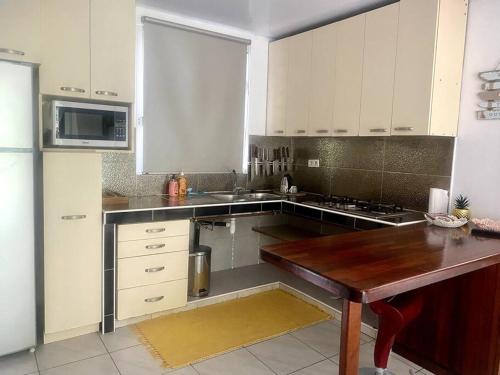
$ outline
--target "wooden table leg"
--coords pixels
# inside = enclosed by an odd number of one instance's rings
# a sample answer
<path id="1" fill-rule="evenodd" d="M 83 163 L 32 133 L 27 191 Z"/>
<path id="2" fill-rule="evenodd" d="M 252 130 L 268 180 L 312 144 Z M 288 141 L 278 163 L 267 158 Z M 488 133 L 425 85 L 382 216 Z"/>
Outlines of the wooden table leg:
<path id="1" fill-rule="evenodd" d="M 340 375 L 358 375 L 359 359 L 360 333 L 361 325 L 361 316 L 362 304 L 354 302 L 344 299 L 342 313 L 341 333 L 340 354 Z"/>

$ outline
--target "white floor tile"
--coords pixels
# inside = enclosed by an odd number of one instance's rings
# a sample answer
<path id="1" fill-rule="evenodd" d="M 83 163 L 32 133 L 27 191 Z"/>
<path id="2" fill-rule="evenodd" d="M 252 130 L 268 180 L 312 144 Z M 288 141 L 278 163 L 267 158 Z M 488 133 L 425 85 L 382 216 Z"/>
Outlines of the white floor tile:
<path id="1" fill-rule="evenodd" d="M 100 336 L 105 346 L 109 352 L 113 352 L 119 350 L 127 348 L 141 344 L 136 334 L 128 327 L 118 328 L 115 332 L 105 334 L 101 334 Z"/>
<path id="2" fill-rule="evenodd" d="M 140 345 L 113 352 L 111 355 L 121 374 L 122 375 L 161 375 L 168 371 L 168 369 L 164 368 L 160 359 L 154 358 L 144 345 Z"/>
<path id="3" fill-rule="evenodd" d="M 83 359 L 94 357 L 106 353 L 106 349 L 104 346 L 97 333 L 93 333 L 77 337 L 40 346 L 35 353 L 38 362 L 38 366 L 40 371 L 73 362 L 79 361 Z"/>
<path id="4" fill-rule="evenodd" d="M 248 350 L 278 374 L 286 374 L 308 366 L 326 358 L 291 335 L 284 335 L 267 341 L 250 346 Z"/>
<path id="5" fill-rule="evenodd" d="M 273 375 L 273 372 L 269 370 L 266 366 L 245 349 L 241 349 L 228 353 L 227 353 L 192 365 L 200 375 Z"/>
<path id="6" fill-rule="evenodd" d="M 339 323 L 332 321 L 328 321 L 326 322 L 322 322 L 309 327 L 292 332 L 291 334 L 298 339 L 322 354 L 327 357 L 331 357 L 339 353 L 340 349 L 340 339 L 341 329 Z M 372 340 L 367 336 L 361 333 L 361 342 L 363 343 Z"/>
<path id="7" fill-rule="evenodd" d="M 315 364 L 293 373 L 293 375 L 339 375 L 339 368 L 337 364 L 332 361 L 328 360 L 323 361 Z"/>
<path id="8" fill-rule="evenodd" d="M 30 353 L 29 351 L 24 351 L 17 353 L 1 357 L 0 358 L 0 374 L 5 375 L 23 375 L 35 372 L 38 370 L 34 353 Z"/>
<path id="9" fill-rule="evenodd" d="M 41 371 L 40 375 L 120 375 L 108 353 L 104 355 L 87 359 L 42 371 Z"/>
<path id="10" fill-rule="evenodd" d="M 165 374 L 172 375 L 198 375 L 198 374 L 194 368 L 190 366 L 188 366 L 183 368 L 182 368 L 168 372 Z"/>
<path id="11" fill-rule="evenodd" d="M 360 348 L 359 363 L 359 368 L 374 368 L 373 352 L 374 354 L 374 342 L 364 343 Z M 411 366 L 395 357 L 395 356 L 391 354 L 388 365 L 388 369 L 398 375 L 405 375 L 410 374 L 410 369 L 413 369 L 415 372 L 421 368 Z M 339 363 L 339 356 L 337 355 L 332 358 L 333 362 Z"/>

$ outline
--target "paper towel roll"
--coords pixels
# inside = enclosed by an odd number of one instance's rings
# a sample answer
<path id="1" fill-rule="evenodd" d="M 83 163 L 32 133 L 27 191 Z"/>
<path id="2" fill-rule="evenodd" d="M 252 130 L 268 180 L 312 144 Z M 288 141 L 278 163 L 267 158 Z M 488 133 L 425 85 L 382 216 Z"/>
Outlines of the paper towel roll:
<path id="1" fill-rule="evenodd" d="M 429 198 L 428 211 L 430 213 L 448 213 L 449 195 L 447 190 L 435 188 L 430 188 Z"/>

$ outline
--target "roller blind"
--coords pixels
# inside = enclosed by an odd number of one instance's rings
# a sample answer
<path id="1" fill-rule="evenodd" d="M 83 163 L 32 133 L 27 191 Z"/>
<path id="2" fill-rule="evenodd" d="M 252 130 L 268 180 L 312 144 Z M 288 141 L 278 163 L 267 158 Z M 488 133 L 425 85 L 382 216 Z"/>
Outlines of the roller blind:
<path id="1" fill-rule="evenodd" d="M 241 172 L 243 162 L 246 86 L 247 42 L 214 34 L 150 20 L 143 19 L 144 27 L 143 100 L 142 143 L 143 153 L 143 173 L 188 172 L 227 172 L 233 169 Z"/>

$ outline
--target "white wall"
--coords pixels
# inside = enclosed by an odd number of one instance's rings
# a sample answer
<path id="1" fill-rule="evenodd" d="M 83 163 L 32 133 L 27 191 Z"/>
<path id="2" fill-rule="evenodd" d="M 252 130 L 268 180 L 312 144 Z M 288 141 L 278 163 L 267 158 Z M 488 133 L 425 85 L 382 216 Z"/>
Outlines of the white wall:
<path id="1" fill-rule="evenodd" d="M 473 217 L 487 217 L 500 219 L 500 120 L 476 120 L 477 105 L 480 101 L 477 95 L 482 81 L 477 77 L 480 71 L 494 70 L 500 62 L 500 0 L 470 0 L 469 4 L 468 27 L 467 32 L 458 136 L 457 140 L 452 185 L 452 197 L 462 193 L 470 197 Z"/>
<path id="2" fill-rule="evenodd" d="M 250 40 L 251 42 L 250 53 L 248 65 L 248 96 L 248 112 L 247 119 L 248 133 L 252 135 L 265 135 L 266 117 L 267 85 L 268 39 L 263 37 L 254 35 L 246 31 L 230 27 L 223 25 L 163 12 L 156 9 L 144 7 L 137 7 L 137 21 L 140 25 L 142 16 L 148 16 L 176 23 L 232 36 Z M 140 115 L 140 107 L 138 111 Z"/>

